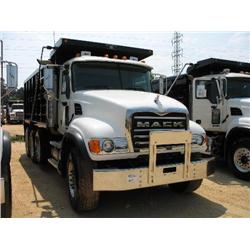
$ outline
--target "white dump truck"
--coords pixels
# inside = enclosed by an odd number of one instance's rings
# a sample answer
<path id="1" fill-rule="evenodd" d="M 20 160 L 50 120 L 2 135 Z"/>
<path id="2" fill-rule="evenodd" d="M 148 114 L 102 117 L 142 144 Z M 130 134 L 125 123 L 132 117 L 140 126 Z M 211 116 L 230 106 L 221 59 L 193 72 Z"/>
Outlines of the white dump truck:
<path id="1" fill-rule="evenodd" d="M 215 58 L 210 58 L 198 62 L 190 66 L 187 70 L 187 74 L 182 75 L 177 78 L 175 76 L 167 78 L 168 92 L 168 96 L 175 98 L 187 106 L 190 112 L 191 119 L 200 124 L 205 130 L 211 142 L 211 151 L 213 155 L 223 157 L 236 176 L 243 179 L 250 180 L 250 63 L 219 59 Z"/>
<path id="2" fill-rule="evenodd" d="M 10 164 L 11 154 L 11 143 L 10 136 L 8 132 L 2 129 L 2 117 L 3 113 L 0 112 L 0 218 L 6 218 L 11 217 L 12 211 L 12 196 L 11 173 Z M 11 91 L 17 88 L 18 81 L 17 80 L 17 64 L 10 62 L 3 61 L 8 64 L 7 65 L 9 69 L 13 66 L 13 69 L 16 73 L 11 76 L 13 76 L 11 81 L 7 81 L 6 89 Z M 2 110 L 2 89 L 3 85 L 0 80 L 0 111 Z M 7 71 L 7 75 L 11 72 Z M 3 75 L 3 70 L 1 75 Z"/>
<path id="3" fill-rule="evenodd" d="M 62 38 L 56 43 L 54 47 L 46 46 L 41 50 L 52 49 L 49 60 L 43 60 L 41 55 L 38 69 L 24 83 L 24 124 L 26 148 L 27 155 L 35 162 L 40 163 L 48 162 L 67 178 L 69 196 L 72 206 L 76 211 L 89 210 L 97 207 L 101 191 L 121 191 L 169 184 L 172 189 L 178 192 L 190 192 L 196 190 L 201 184 L 203 179 L 213 173 L 213 167 L 203 153 L 206 149 L 206 134 L 201 126 L 189 120 L 189 114 L 187 108 L 179 102 L 171 98 L 151 92 L 151 67 L 141 61 L 153 54 L 152 50 L 142 49 L 116 45 L 91 42 Z"/>
<path id="4" fill-rule="evenodd" d="M 23 123 L 24 113 L 24 108 L 23 101 L 19 100 L 9 100 L 7 107 L 7 113 L 6 115 L 7 119 L 7 123 L 11 124 L 16 123 Z"/>

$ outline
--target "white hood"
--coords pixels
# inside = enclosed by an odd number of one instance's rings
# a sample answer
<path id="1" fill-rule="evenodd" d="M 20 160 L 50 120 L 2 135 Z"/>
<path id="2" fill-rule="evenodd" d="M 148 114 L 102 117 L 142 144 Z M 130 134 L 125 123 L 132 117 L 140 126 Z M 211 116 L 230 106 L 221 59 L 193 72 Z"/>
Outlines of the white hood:
<path id="1" fill-rule="evenodd" d="M 95 105 L 99 111 L 101 107 L 102 112 L 105 110 L 109 112 L 116 111 L 117 109 L 128 110 L 133 109 L 131 110 L 136 110 L 141 111 L 142 109 L 149 110 L 153 110 L 156 112 L 181 112 L 188 113 L 187 109 L 184 105 L 177 101 L 169 97 L 164 96 L 160 94 L 158 101 L 155 101 L 157 94 L 147 92 L 124 90 L 93 90 L 89 91 L 85 91 L 77 92 L 76 99 L 84 100 L 85 105 L 91 105 L 91 113 L 88 114 L 88 116 L 92 116 L 93 114 L 92 112 Z"/>
<path id="2" fill-rule="evenodd" d="M 157 101 L 157 94 L 145 92 L 126 90 L 93 90 L 89 91 L 83 91 L 75 92 L 73 98 L 75 103 L 78 103 L 82 105 L 83 117 L 75 118 L 71 125 L 77 124 L 77 126 L 81 126 L 82 120 L 87 118 L 92 120 L 88 122 L 93 127 L 88 131 L 94 131 L 97 137 L 100 127 L 93 129 L 94 124 L 104 123 L 109 125 L 108 133 L 104 136 L 117 137 L 125 136 L 125 123 L 128 112 L 176 112 L 188 113 L 187 107 L 172 98 L 160 95 Z M 87 136 L 94 136 L 92 133 Z M 98 120 L 94 123 L 93 119 Z"/>
<path id="3" fill-rule="evenodd" d="M 233 98 L 228 100 L 228 104 L 229 108 L 239 108 L 241 110 L 244 117 L 250 117 L 250 98 Z M 229 111 L 230 113 L 230 110 Z"/>

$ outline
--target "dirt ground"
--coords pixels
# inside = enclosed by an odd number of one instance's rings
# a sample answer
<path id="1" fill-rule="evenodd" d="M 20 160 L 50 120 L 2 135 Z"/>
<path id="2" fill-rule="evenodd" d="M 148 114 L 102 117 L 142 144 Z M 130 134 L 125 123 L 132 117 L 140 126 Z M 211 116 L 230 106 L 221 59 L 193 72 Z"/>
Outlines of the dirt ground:
<path id="1" fill-rule="evenodd" d="M 49 166 L 45 169 L 34 163 L 25 155 L 25 149 L 24 142 L 14 142 L 12 145 L 12 158 L 11 162 L 13 194 L 13 217 L 88 217 L 92 218 L 129 217 L 149 218 L 189 217 L 193 218 L 198 217 L 206 218 L 223 217 L 250 217 L 250 182 L 240 180 L 233 176 L 229 170 L 224 166 L 223 162 L 215 162 L 216 166 L 216 173 L 204 181 L 202 186 L 193 194 L 179 195 L 172 192 L 166 187 L 151 188 L 138 190 L 119 192 L 103 192 L 101 198 L 100 207 L 94 211 L 81 214 L 77 214 L 71 209 L 68 198 L 65 180 L 61 177 L 53 167 Z M 3 126 L 12 133 L 22 133 L 22 126 L 14 125 Z"/>
<path id="2" fill-rule="evenodd" d="M 7 131 L 8 131 L 11 136 L 22 135 L 24 134 L 23 127 L 23 125 L 17 124 L 5 124 L 7 125 L 3 125 L 3 129 Z"/>

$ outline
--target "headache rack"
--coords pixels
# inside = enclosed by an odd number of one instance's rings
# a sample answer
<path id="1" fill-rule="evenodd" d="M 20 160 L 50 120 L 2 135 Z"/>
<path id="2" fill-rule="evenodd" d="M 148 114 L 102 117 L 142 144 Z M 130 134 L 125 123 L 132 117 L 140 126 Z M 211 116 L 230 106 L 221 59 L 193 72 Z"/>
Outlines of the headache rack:
<path id="1" fill-rule="evenodd" d="M 191 66 L 187 69 L 187 74 L 196 77 L 212 74 L 217 74 L 222 73 L 224 69 L 228 69 L 232 72 L 236 73 L 245 72 L 250 72 L 250 63 L 244 62 L 235 61 L 220 59 L 214 58 L 210 58 L 208 59 L 202 60 Z"/>
<path id="2" fill-rule="evenodd" d="M 134 57 L 138 58 L 139 61 L 144 59 L 152 55 L 153 55 L 153 51 L 148 49 L 144 49 L 117 45 L 104 43 L 85 41 L 65 38 L 61 38 L 55 45 L 55 49 L 51 53 L 50 58 L 50 62 L 58 64 L 62 64 L 74 57 L 77 53 L 81 53 L 81 51 L 89 51 L 92 56 L 99 56 L 103 57 L 107 53 L 111 58 L 116 55 L 120 60 L 124 56 L 128 57 L 126 58 Z"/>

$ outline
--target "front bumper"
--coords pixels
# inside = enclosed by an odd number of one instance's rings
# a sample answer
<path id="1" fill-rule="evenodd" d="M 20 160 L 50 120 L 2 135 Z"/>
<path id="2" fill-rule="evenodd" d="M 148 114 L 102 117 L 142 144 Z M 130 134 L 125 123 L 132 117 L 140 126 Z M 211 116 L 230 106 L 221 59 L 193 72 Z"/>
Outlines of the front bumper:
<path id="1" fill-rule="evenodd" d="M 1 196 L 0 199 L 0 204 L 6 203 L 5 202 L 5 184 L 4 186 L 5 183 L 4 178 L 0 178 L 0 192 Z"/>
<path id="2" fill-rule="evenodd" d="M 107 169 L 97 169 L 93 170 L 93 187 L 94 191 L 113 191 L 128 190 L 149 187 L 162 185 L 206 178 L 206 177 L 214 172 L 209 163 L 209 159 L 190 162 L 191 156 L 191 144 L 192 136 L 190 132 L 184 131 L 180 132 L 150 132 L 150 142 L 149 165 L 148 167 L 121 169 L 117 168 Z M 157 146 L 162 145 L 166 145 L 169 144 L 184 144 L 185 149 L 184 156 L 184 163 L 170 164 L 156 166 Z"/>

